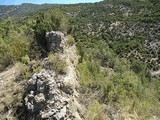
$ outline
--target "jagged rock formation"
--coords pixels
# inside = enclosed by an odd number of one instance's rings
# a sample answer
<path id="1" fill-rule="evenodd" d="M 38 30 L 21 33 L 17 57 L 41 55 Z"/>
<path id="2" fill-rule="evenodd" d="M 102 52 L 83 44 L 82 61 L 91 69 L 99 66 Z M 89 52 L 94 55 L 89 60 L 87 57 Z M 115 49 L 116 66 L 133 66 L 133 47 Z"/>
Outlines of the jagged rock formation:
<path id="1" fill-rule="evenodd" d="M 47 32 L 46 35 L 47 45 L 47 49 L 49 52 L 54 51 L 58 51 L 63 49 L 65 43 L 64 42 L 66 41 L 64 37 L 64 34 L 62 32 L 58 31 L 50 31 L 52 32 Z"/>
<path id="2" fill-rule="evenodd" d="M 67 46 L 67 39 L 65 38 L 63 33 L 59 32 L 51 31 L 53 32 L 49 32 L 46 34 L 48 45 L 48 50 L 51 51 L 59 51 L 60 47 L 62 47 L 64 52 L 60 52 L 59 55 L 62 59 L 66 61 L 68 66 L 67 66 L 65 74 L 59 74 L 54 71 L 49 69 L 51 67 L 46 67 L 49 65 L 48 62 L 48 58 L 45 58 L 43 64 L 44 62 L 44 68 L 40 73 L 36 73 L 32 76 L 28 82 L 27 94 L 25 96 L 24 101 L 26 109 L 27 117 L 26 115 L 25 119 L 30 120 L 48 119 L 61 120 L 81 120 L 83 116 L 82 113 L 83 109 L 82 105 L 79 104 L 78 100 L 79 96 L 78 89 L 79 85 L 77 80 L 77 76 L 75 67 L 78 62 L 78 57 L 76 53 L 76 49 L 75 45 L 71 46 Z"/>

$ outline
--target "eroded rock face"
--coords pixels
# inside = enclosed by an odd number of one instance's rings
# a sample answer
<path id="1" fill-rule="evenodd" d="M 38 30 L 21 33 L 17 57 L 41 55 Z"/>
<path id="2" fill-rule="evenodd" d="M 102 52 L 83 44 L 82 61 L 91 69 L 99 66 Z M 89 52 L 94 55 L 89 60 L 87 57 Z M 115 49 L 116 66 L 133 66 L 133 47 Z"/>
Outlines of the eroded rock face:
<path id="1" fill-rule="evenodd" d="M 54 51 L 62 51 L 65 40 L 66 41 L 64 37 L 64 34 L 62 32 L 58 31 L 50 31 L 52 32 L 47 32 L 46 35 L 47 44 L 47 48 L 49 52 Z"/>

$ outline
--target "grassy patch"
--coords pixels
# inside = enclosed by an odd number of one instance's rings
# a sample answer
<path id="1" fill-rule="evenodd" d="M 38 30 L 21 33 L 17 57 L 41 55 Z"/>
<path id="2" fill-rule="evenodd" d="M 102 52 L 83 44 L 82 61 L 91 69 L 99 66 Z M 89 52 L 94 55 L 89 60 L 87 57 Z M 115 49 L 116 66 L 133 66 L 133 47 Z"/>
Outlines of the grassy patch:
<path id="1" fill-rule="evenodd" d="M 69 35 L 65 37 L 68 39 L 68 44 L 72 46 L 74 43 L 75 45 L 75 40 L 72 35 Z"/>
<path id="2" fill-rule="evenodd" d="M 88 110 L 85 117 L 85 120 L 99 120 L 99 116 L 100 114 L 104 109 L 103 104 L 101 104 L 97 101 L 93 101 L 88 107 Z"/>
<path id="3" fill-rule="evenodd" d="M 57 73 L 61 73 L 61 74 L 65 72 L 65 68 L 67 67 L 67 63 L 61 58 L 60 57 L 58 54 L 50 54 L 49 56 L 49 60 L 51 68 L 52 69 L 54 69 Z"/>
<path id="4" fill-rule="evenodd" d="M 9 80 L 1 89 L 0 96 L 0 114 L 1 118 L 11 120 L 15 117 L 13 117 L 14 115 L 14 113 L 17 107 L 22 105 L 22 98 L 24 93 L 24 89 L 23 86 L 17 83 L 13 80 Z M 11 113 L 5 113 L 9 110 L 13 110 L 12 111 Z M 7 114 L 7 116 L 4 115 Z"/>

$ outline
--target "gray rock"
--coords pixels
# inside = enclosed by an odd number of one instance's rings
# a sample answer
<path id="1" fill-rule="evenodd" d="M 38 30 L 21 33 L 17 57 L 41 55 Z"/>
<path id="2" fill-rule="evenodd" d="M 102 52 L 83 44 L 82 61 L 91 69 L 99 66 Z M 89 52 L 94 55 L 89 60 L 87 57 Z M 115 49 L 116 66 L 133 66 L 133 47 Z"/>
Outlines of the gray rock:
<path id="1" fill-rule="evenodd" d="M 67 109 L 65 105 L 60 111 L 60 112 L 53 116 L 57 119 L 58 120 L 64 119 L 67 111 Z"/>
<path id="2" fill-rule="evenodd" d="M 43 83 L 42 81 L 38 79 L 37 84 L 37 92 L 41 92 L 40 93 L 44 92 L 44 88 Z"/>
<path id="3" fill-rule="evenodd" d="M 35 85 L 36 83 L 36 79 L 32 79 L 32 78 L 28 80 L 28 84 L 31 85 Z"/>
<path id="4" fill-rule="evenodd" d="M 47 48 L 49 52 L 54 51 L 58 51 L 62 49 L 60 45 L 62 40 L 64 40 L 64 34 L 62 32 L 58 31 L 50 31 L 52 32 L 47 32 L 46 35 L 47 44 Z"/>
<path id="5" fill-rule="evenodd" d="M 25 98 L 25 104 L 28 111 L 33 112 L 34 110 L 34 101 L 33 103 L 34 97 L 34 91 L 30 91 L 30 95 L 29 93 Z"/>
<path id="6" fill-rule="evenodd" d="M 36 80 L 37 78 L 37 73 L 35 73 L 32 77 L 33 80 Z"/>
<path id="7" fill-rule="evenodd" d="M 32 104 L 33 103 L 27 102 L 26 106 L 27 106 L 28 111 L 33 112 L 34 112 L 34 105 Z"/>
<path id="8" fill-rule="evenodd" d="M 34 97 L 36 103 L 41 103 L 45 102 L 45 98 L 44 94 L 41 93 L 37 95 Z"/>
<path id="9" fill-rule="evenodd" d="M 61 90 L 65 92 L 65 93 L 70 95 L 73 94 L 73 90 L 70 88 L 66 86 L 62 86 L 64 87 L 60 87 Z"/>
<path id="10" fill-rule="evenodd" d="M 54 89 L 56 87 L 56 83 L 53 79 L 52 81 L 47 84 L 49 85 L 51 89 Z"/>
<path id="11" fill-rule="evenodd" d="M 35 90 L 36 82 L 38 81 L 31 78 L 32 79 L 28 80 L 28 86 L 27 90 L 30 91 L 34 91 Z"/>
<path id="12" fill-rule="evenodd" d="M 48 111 L 50 112 L 45 113 L 47 112 L 41 113 L 41 115 L 42 119 L 46 119 L 50 117 L 55 114 L 55 111 Z"/>

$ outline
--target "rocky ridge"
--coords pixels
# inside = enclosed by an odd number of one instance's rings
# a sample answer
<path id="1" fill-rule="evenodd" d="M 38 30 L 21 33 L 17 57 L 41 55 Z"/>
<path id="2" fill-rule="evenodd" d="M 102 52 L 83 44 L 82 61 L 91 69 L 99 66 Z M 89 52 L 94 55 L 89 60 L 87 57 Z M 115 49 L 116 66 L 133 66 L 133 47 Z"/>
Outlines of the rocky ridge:
<path id="1" fill-rule="evenodd" d="M 44 69 L 40 72 L 39 73 L 35 73 L 28 81 L 28 85 L 24 100 L 27 115 L 20 118 L 22 119 L 33 120 L 45 119 L 64 120 L 82 120 L 83 118 L 83 112 L 82 114 L 83 109 L 82 105 L 80 105 L 78 100 L 79 96 L 78 88 L 79 86 L 76 70 L 75 68 L 78 62 L 78 57 L 76 53 L 76 49 L 75 45 L 69 46 L 67 43 L 68 39 L 65 38 L 63 33 L 62 33 L 58 31 L 51 31 L 46 34 L 48 49 L 51 53 L 51 51 L 57 52 L 61 59 L 65 60 L 67 64 L 67 66 L 65 70 L 65 74 L 59 74 L 52 70 L 47 58 L 44 59 L 43 64 Z"/>

